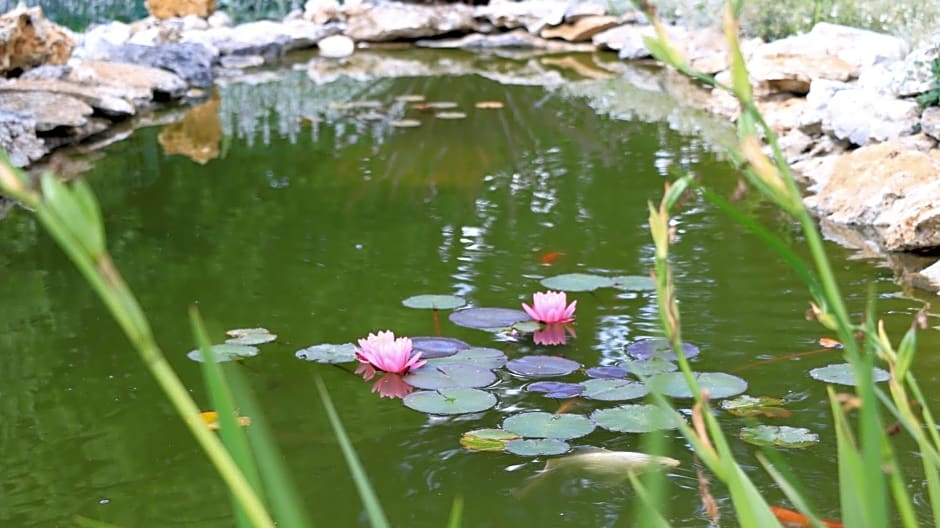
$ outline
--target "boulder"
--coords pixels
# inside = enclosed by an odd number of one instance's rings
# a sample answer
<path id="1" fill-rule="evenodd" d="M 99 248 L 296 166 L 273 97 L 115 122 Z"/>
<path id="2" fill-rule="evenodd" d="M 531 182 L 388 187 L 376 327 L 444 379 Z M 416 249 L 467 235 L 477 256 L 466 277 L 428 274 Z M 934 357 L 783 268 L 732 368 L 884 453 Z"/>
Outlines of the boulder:
<path id="1" fill-rule="evenodd" d="M 116 21 L 106 24 L 93 26 L 84 33 L 72 56 L 77 58 L 102 59 L 108 57 L 112 49 L 122 45 L 131 39 L 132 33 L 131 25 Z"/>
<path id="2" fill-rule="evenodd" d="M 544 39 L 531 34 L 522 28 L 505 33 L 487 35 L 476 33 L 453 39 L 433 39 L 416 41 L 415 45 L 419 47 L 453 49 L 485 49 L 514 48 L 537 49 L 552 52 L 587 52 L 594 51 L 594 45 L 583 43 L 571 43 Z"/>
<path id="3" fill-rule="evenodd" d="M 209 161 L 219 156 L 219 147 L 222 137 L 222 131 L 219 110 L 220 101 L 218 97 L 213 97 L 207 101 L 191 108 L 179 122 L 168 125 L 159 133 L 158 140 L 166 155 L 181 154 L 200 164 L 205 164 Z"/>
<path id="4" fill-rule="evenodd" d="M 144 46 L 133 44 L 126 44 L 113 48 L 108 56 L 110 60 L 162 69 L 173 73 L 192 86 L 202 88 L 211 87 L 213 80 L 212 67 L 214 56 L 211 50 L 200 44 L 188 42 L 186 43 L 167 43 L 156 46 Z"/>
<path id="5" fill-rule="evenodd" d="M 908 97 L 915 96 L 928 91 L 934 87 L 935 82 L 932 67 L 932 62 L 940 57 L 940 34 L 938 34 L 932 44 L 915 49 L 902 61 L 891 64 L 889 77 L 891 93 L 900 97 Z"/>
<path id="6" fill-rule="evenodd" d="M 556 26 L 563 22 L 572 3 L 567 0 L 525 0 L 521 1 L 503 0 L 493 0 L 488 4 L 475 7 L 474 14 L 477 19 L 482 19 L 499 28 L 512 29 L 523 27 L 530 33 L 537 35 L 547 26 Z"/>
<path id="7" fill-rule="evenodd" d="M 0 113 L 0 148 L 6 152 L 12 164 L 17 167 L 24 167 L 41 158 L 47 152 L 42 140 L 37 137 L 35 132 L 36 124 L 32 117 L 26 114 L 3 109 Z"/>
<path id="8" fill-rule="evenodd" d="M 39 80 L 19 78 L 0 85 L 0 93 L 35 92 L 66 95 L 77 99 L 91 106 L 96 113 L 117 119 L 129 117 L 136 113 L 134 106 L 124 99 L 104 93 L 96 87 L 83 85 L 68 81 L 51 79 Z"/>
<path id="9" fill-rule="evenodd" d="M 375 42 L 426 37 L 458 32 L 466 33 L 475 29 L 474 10 L 469 6 L 462 4 L 428 5 L 407 4 L 396 2 L 368 5 L 366 9 L 352 11 L 347 17 L 345 35 L 357 41 Z"/>
<path id="10" fill-rule="evenodd" d="M 56 129 L 82 127 L 88 123 L 88 117 L 92 115 L 93 111 L 92 107 L 78 99 L 67 95 L 45 92 L 0 92 L 0 108 L 4 112 L 21 115 L 27 120 L 32 121 L 36 132 L 49 132 Z"/>
<path id="11" fill-rule="evenodd" d="M 788 56 L 820 57 L 827 55 L 832 56 L 858 69 L 879 63 L 890 62 L 902 59 L 907 54 L 908 48 L 905 42 L 900 38 L 865 30 L 823 22 L 816 24 L 810 32 L 770 42 L 755 50 L 755 54 L 767 56 L 781 55 Z"/>
<path id="12" fill-rule="evenodd" d="M 835 92 L 822 109 L 822 129 L 839 139 L 845 139 L 856 145 L 865 145 L 871 142 L 884 142 L 898 137 L 915 133 L 920 125 L 920 109 L 915 101 L 903 100 L 857 88 L 847 88 Z"/>
<path id="13" fill-rule="evenodd" d="M 856 78 L 859 73 L 859 68 L 833 55 L 796 52 L 776 52 L 766 46 L 761 46 L 754 54 L 748 64 L 751 79 L 760 91 L 767 93 L 790 93 L 804 95 L 810 91 L 811 82 L 816 79 L 846 81 Z"/>
<path id="14" fill-rule="evenodd" d="M 233 28 L 225 27 L 213 28 L 203 31 L 187 31 L 182 33 L 182 41 L 198 43 L 216 50 L 222 55 L 255 55 L 262 56 L 269 60 L 276 59 L 291 50 L 315 46 L 322 38 L 341 32 L 341 28 L 336 24 L 317 25 L 304 19 L 279 22 L 265 20 L 243 24 Z"/>
<path id="15" fill-rule="evenodd" d="M 132 64 L 113 62 L 84 60 L 75 62 L 67 80 L 83 84 L 95 85 L 111 94 L 133 101 L 167 100 L 181 97 L 187 89 L 186 83 L 176 75 L 167 71 L 150 67 Z"/>
<path id="16" fill-rule="evenodd" d="M 924 110 L 921 116 L 920 121 L 921 130 L 927 135 L 935 140 L 940 141 L 940 107 L 931 107 Z"/>
<path id="17" fill-rule="evenodd" d="M 355 50 L 355 42 L 350 38 L 344 35 L 334 35 L 322 39 L 317 45 L 319 49 L 319 53 L 321 57 L 340 58 L 347 57 L 353 54 Z"/>
<path id="18" fill-rule="evenodd" d="M 304 18 L 311 21 L 316 24 L 325 24 L 331 21 L 339 19 L 342 11 L 339 3 L 335 0 L 308 0 L 304 5 Z"/>
<path id="19" fill-rule="evenodd" d="M 564 13 L 564 22 L 568 23 L 572 23 L 584 17 L 595 16 L 603 16 L 608 14 L 607 3 L 596 2 L 588 0 L 589 1 L 576 1 L 569 4 Z"/>
<path id="20" fill-rule="evenodd" d="M 0 74 L 18 73 L 43 64 L 64 64 L 68 59 L 75 44 L 70 31 L 47 20 L 40 7 L 27 8 L 21 4 L 14 9 L 0 16 Z"/>
<path id="21" fill-rule="evenodd" d="M 156 18 L 165 19 L 193 15 L 204 18 L 210 16 L 215 10 L 215 0 L 146 0 L 146 6 L 149 13 Z"/>
<path id="22" fill-rule="evenodd" d="M 608 16 L 586 16 L 577 18 L 574 22 L 567 22 L 562 25 L 554 27 L 547 27 L 541 31 L 540 36 L 544 38 L 559 38 L 571 42 L 581 42 L 590 40 L 595 35 L 618 25 L 619 21 L 616 17 Z"/>

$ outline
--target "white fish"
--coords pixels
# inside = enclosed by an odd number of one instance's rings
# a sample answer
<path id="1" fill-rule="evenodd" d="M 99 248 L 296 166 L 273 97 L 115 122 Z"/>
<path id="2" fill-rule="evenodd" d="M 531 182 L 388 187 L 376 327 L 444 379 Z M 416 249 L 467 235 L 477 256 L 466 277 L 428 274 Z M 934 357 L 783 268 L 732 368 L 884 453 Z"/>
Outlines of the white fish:
<path id="1" fill-rule="evenodd" d="M 673 468 L 679 466 L 680 462 L 673 458 L 626 451 L 612 451 L 604 449 L 591 449 L 561 457 L 549 459 L 546 463 L 544 470 L 535 475 L 529 485 L 518 493 L 523 496 L 539 483 L 554 475 L 575 476 L 595 481 L 602 484 L 611 485 L 619 484 L 626 480 L 630 474 L 636 475 L 648 470 L 657 469 Z"/>

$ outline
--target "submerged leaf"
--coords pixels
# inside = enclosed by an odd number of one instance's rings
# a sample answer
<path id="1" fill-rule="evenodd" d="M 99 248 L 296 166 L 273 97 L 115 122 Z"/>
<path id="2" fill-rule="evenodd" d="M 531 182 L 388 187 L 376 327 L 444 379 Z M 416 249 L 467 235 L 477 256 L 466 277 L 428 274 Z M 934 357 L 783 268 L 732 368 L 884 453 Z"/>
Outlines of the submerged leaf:
<path id="1" fill-rule="evenodd" d="M 299 350 L 294 354 L 297 358 L 315 362 L 331 364 L 351 362 L 356 360 L 356 347 L 351 343 L 346 343 L 342 344 L 322 344 L 316 345 Z"/>
<path id="2" fill-rule="evenodd" d="M 506 366 L 509 371 L 520 376 L 531 377 L 550 377 L 567 375 L 577 370 L 580 366 L 577 362 L 564 358 L 552 356 L 536 355 L 532 355 L 512 360 L 508 362 Z"/>
<path id="3" fill-rule="evenodd" d="M 787 426 L 780 426 L 758 425 L 758 426 L 742 428 L 739 436 L 744 441 L 757 446 L 772 446 L 790 448 L 805 448 L 819 443 L 818 435 L 805 428 L 799 428 Z"/>
<path id="4" fill-rule="evenodd" d="M 452 310 L 466 305 L 466 301 L 463 297 L 452 295 L 428 294 L 423 294 L 410 297 L 403 300 L 402 304 L 407 307 L 417 309 Z"/>
<path id="5" fill-rule="evenodd" d="M 569 273 L 541 279 L 540 283 L 551 290 L 558 290 L 570 292 L 581 292 L 592 291 L 601 288 L 613 286 L 613 281 L 609 278 L 597 275 L 578 273 Z"/>
<path id="6" fill-rule="evenodd" d="M 257 345 L 272 342 L 277 339 L 277 335 L 273 334 L 264 328 L 250 328 L 246 329 L 237 329 L 229 330 L 225 333 L 231 338 L 225 341 L 226 344 L 247 345 Z"/>
<path id="7" fill-rule="evenodd" d="M 831 364 L 826 366 L 813 369 L 808 374 L 816 380 L 828 383 L 852 386 L 856 385 L 855 375 L 851 364 L 847 363 Z M 890 379 L 890 374 L 886 371 L 877 367 L 873 367 L 872 377 L 874 382 L 883 382 Z"/>
<path id="8" fill-rule="evenodd" d="M 544 412 L 528 412 L 513 415 L 505 419 L 502 426 L 504 430 L 517 434 L 524 437 L 541 438 L 572 439 L 587 435 L 593 431 L 595 427 L 594 423 L 586 417 L 581 415 L 564 413 L 560 414 L 555 414 Z"/>
<path id="9" fill-rule="evenodd" d="M 558 455 L 566 453 L 571 449 L 569 444 L 562 440 L 554 438 L 545 438 L 543 439 L 515 439 L 506 443 L 505 448 L 510 453 L 522 456 L 531 456 Z"/>
<path id="10" fill-rule="evenodd" d="M 494 407 L 497 402 L 496 396 L 486 391 L 472 388 L 451 388 L 436 391 L 426 390 L 413 392 L 403 398 L 404 405 L 416 411 L 438 415 L 446 415 L 472 413 L 483 411 Z"/>
<path id="11" fill-rule="evenodd" d="M 469 431 L 463 434 L 459 442 L 462 446 L 475 451 L 504 451 L 508 441 L 520 438 L 518 435 L 499 429 L 488 428 Z"/>
<path id="12" fill-rule="evenodd" d="M 250 357 L 256 356 L 259 352 L 258 348 L 254 346 L 241 345 L 235 344 L 218 344 L 210 346 L 210 353 L 217 363 L 244 359 Z M 203 362 L 203 358 L 199 349 L 188 352 L 187 357 L 195 362 Z"/>

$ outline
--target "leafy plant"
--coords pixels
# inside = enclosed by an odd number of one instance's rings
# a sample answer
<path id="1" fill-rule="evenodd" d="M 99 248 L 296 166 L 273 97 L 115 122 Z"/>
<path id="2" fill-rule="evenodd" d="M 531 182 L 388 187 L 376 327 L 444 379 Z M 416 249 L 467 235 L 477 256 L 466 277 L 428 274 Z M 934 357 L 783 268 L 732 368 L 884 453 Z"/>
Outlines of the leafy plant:
<path id="1" fill-rule="evenodd" d="M 938 50 L 938 57 L 931 61 L 931 69 L 932 87 L 927 91 L 917 96 L 916 100 L 921 107 L 940 106 L 940 50 Z"/>

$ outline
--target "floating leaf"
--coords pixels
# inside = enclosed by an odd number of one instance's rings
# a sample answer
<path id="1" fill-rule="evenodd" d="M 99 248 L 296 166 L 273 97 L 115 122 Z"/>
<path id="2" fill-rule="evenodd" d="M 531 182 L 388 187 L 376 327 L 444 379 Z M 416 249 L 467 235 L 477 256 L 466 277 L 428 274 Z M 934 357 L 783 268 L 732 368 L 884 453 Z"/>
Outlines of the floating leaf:
<path id="1" fill-rule="evenodd" d="M 659 359 L 674 361 L 677 357 L 670 342 L 664 339 L 645 339 L 632 343 L 626 347 L 627 354 L 636 359 L 642 360 Z M 689 343 L 682 342 L 682 346 L 683 352 L 686 358 L 691 358 L 699 355 L 700 351 L 698 347 Z"/>
<path id="2" fill-rule="evenodd" d="M 356 347 L 351 343 L 343 344 L 322 344 L 313 346 L 299 350 L 295 354 L 297 358 L 312 361 L 331 364 L 351 362 L 356 360 Z"/>
<path id="3" fill-rule="evenodd" d="M 400 119 L 398 120 L 393 120 L 388 123 L 390 126 L 398 128 L 412 128 L 421 126 L 421 121 L 414 119 Z"/>
<path id="4" fill-rule="evenodd" d="M 586 398 L 605 401 L 613 401 L 628 400 L 640 398 L 648 394 L 649 390 L 646 385 L 638 381 L 622 379 L 592 379 L 580 383 L 584 388 L 583 396 Z"/>
<path id="5" fill-rule="evenodd" d="M 464 341 L 453 338 L 430 336 L 420 336 L 411 338 L 414 350 L 422 353 L 422 359 L 430 359 L 451 356 L 462 350 L 466 350 L 472 347 Z"/>
<path id="6" fill-rule="evenodd" d="M 476 102 L 474 106 L 479 109 L 500 109 L 504 107 L 504 103 L 500 101 L 480 101 Z"/>
<path id="7" fill-rule="evenodd" d="M 649 276 L 635 275 L 629 276 L 619 276 L 611 278 L 612 283 L 611 285 L 615 288 L 627 291 L 636 291 L 655 290 L 656 286 L 655 282 Z"/>
<path id="8" fill-rule="evenodd" d="M 542 381 L 532 383 L 526 386 L 526 390 L 530 392 L 542 392 L 546 397 L 553 398 L 559 398 L 564 399 L 578 396 L 583 392 L 584 388 L 582 385 L 574 383 L 568 383 L 552 381 Z"/>
<path id="9" fill-rule="evenodd" d="M 259 353 L 259 348 L 252 346 L 233 344 L 218 344 L 210 346 L 210 351 L 216 363 L 243 359 L 255 356 Z M 188 352 L 187 357 L 192 360 L 199 362 L 203 362 L 202 354 L 199 349 Z"/>
<path id="10" fill-rule="evenodd" d="M 209 429 L 216 431 L 220 429 L 220 425 L 218 422 L 218 412 L 214 411 L 206 411 L 200 413 L 200 417 Z M 236 418 L 239 426 L 246 427 L 251 424 L 251 418 L 244 416 L 237 416 Z"/>
<path id="11" fill-rule="evenodd" d="M 502 426 L 504 430 L 517 434 L 524 437 L 543 438 L 572 439 L 587 435 L 594 430 L 595 426 L 591 420 L 582 415 L 562 413 L 555 414 L 546 412 L 528 412 L 513 415 L 505 419 Z"/>
<path id="12" fill-rule="evenodd" d="M 507 363 L 507 358 L 505 354 L 499 350 L 491 348 L 477 347 L 461 350 L 451 356 L 436 358 L 429 360 L 426 366 L 438 366 L 458 363 L 470 365 L 488 369 L 497 369 L 502 367 Z"/>
<path id="13" fill-rule="evenodd" d="M 819 436 L 808 429 L 785 426 L 758 425 L 758 426 L 742 428 L 739 435 L 742 440 L 748 443 L 759 446 L 773 446 L 789 448 L 805 448 L 819 443 Z"/>
<path id="14" fill-rule="evenodd" d="M 469 308 L 453 312 L 449 315 L 449 319 L 455 324 L 469 328 L 489 330 L 499 330 L 511 327 L 517 323 L 530 320 L 530 317 L 524 311 L 504 308 L 491 308 L 480 307 L 476 308 Z"/>
<path id="15" fill-rule="evenodd" d="M 521 333 L 532 333 L 540 330 L 543 326 L 537 321 L 532 320 L 523 321 L 521 322 L 515 323 L 509 328 Z"/>
<path id="16" fill-rule="evenodd" d="M 452 120 L 465 119 L 468 115 L 463 112 L 450 111 L 452 112 L 436 112 L 435 117 L 439 119 Z"/>
<path id="17" fill-rule="evenodd" d="M 786 418 L 791 416 L 792 412 L 780 406 L 786 402 L 782 399 L 763 396 L 761 397 L 755 397 L 747 395 L 742 395 L 733 399 L 721 401 L 721 408 L 728 411 L 735 416 L 750 417 L 764 416 L 770 418 Z"/>
<path id="18" fill-rule="evenodd" d="M 546 377 L 561 376 L 569 374 L 577 370 L 580 366 L 577 362 L 564 358 L 552 356 L 536 355 L 532 355 L 512 360 L 508 362 L 506 366 L 509 371 L 520 376 L 531 377 Z"/>
<path id="19" fill-rule="evenodd" d="M 488 428 L 469 431 L 463 434 L 459 441 L 460 445 L 475 451 L 503 451 L 508 441 L 520 438 L 518 435 L 499 429 Z"/>
<path id="20" fill-rule="evenodd" d="M 836 349 L 843 349 L 844 347 L 842 343 L 834 339 L 823 337 L 818 340 L 819 345 L 825 348 Z"/>
<path id="21" fill-rule="evenodd" d="M 613 408 L 596 410 L 592 413 L 591 417 L 598 426 L 613 432 L 643 433 L 677 428 L 682 418 L 676 411 L 650 404 L 626 404 Z"/>
<path id="22" fill-rule="evenodd" d="M 486 391 L 470 388 L 451 388 L 435 391 L 416 391 L 402 398 L 404 405 L 414 410 L 430 414 L 446 415 L 472 413 L 486 410 L 495 406 L 498 401 L 494 395 Z"/>
<path id="23" fill-rule="evenodd" d="M 730 374 L 717 372 L 692 373 L 700 390 L 708 390 L 711 399 L 715 400 L 734 396 L 744 393 L 747 389 L 748 384 L 744 379 Z M 680 372 L 671 372 L 653 376 L 648 379 L 650 389 L 674 398 L 692 398 L 693 396 L 686 382 L 684 375 Z"/>
<path id="24" fill-rule="evenodd" d="M 614 366 L 601 366 L 589 368 L 585 372 L 588 376 L 593 378 L 608 379 L 619 379 L 626 378 L 629 372 L 625 368 Z"/>
<path id="25" fill-rule="evenodd" d="M 452 295 L 426 294 L 409 297 L 403 300 L 402 304 L 407 307 L 417 309 L 452 310 L 466 305 L 466 301 L 463 297 Z"/>
<path id="26" fill-rule="evenodd" d="M 495 382 L 495 376 L 491 370 L 477 366 L 462 364 L 448 364 L 446 365 L 427 365 L 412 371 L 404 378 L 405 382 L 414 387 L 422 389 L 437 389 L 462 387 L 467 388 L 485 387 Z"/>
<path id="27" fill-rule="evenodd" d="M 659 358 L 646 360 L 627 360 L 617 363 L 619 367 L 623 368 L 637 376 L 646 377 L 662 373 L 678 371 L 678 367 L 675 363 Z"/>
<path id="28" fill-rule="evenodd" d="M 247 345 L 257 345 L 271 342 L 277 339 L 277 335 L 273 334 L 266 329 L 262 328 L 250 328 L 248 329 L 235 329 L 227 331 L 226 334 L 231 337 L 225 341 L 226 344 Z"/>
<path id="29" fill-rule="evenodd" d="M 435 102 L 427 102 L 423 104 L 425 108 L 435 109 L 439 110 L 457 108 L 458 106 L 457 102 L 443 101 L 439 101 Z"/>
<path id="30" fill-rule="evenodd" d="M 573 273 L 569 274 L 564 274 L 546 278 L 539 282 L 544 286 L 552 290 L 558 290 L 570 292 L 579 292 L 592 291 L 601 288 L 613 286 L 613 281 L 609 278 L 597 275 L 578 273 Z"/>
<path id="31" fill-rule="evenodd" d="M 559 455 L 566 453 L 571 449 L 569 444 L 563 440 L 552 438 L 547 438 L 543 439 L 515 439 L 510 441 L 505 444 L 505 450 L 510 453 L 522 456 L 532 456 Z"/>
<path id="32" fill-rule="evenodd" d="M 839 364 L 831 364 L 826 366 L 813 369 L 808 374 L 816 380 L 828 383 L 852 386 L 856 385 L 855 375 L 851 364 L 845 363 Z M 872 375 L 875 382 L 883 382 L 890 379 L 890 375 L 887 371 L 874 366 Z"/>

